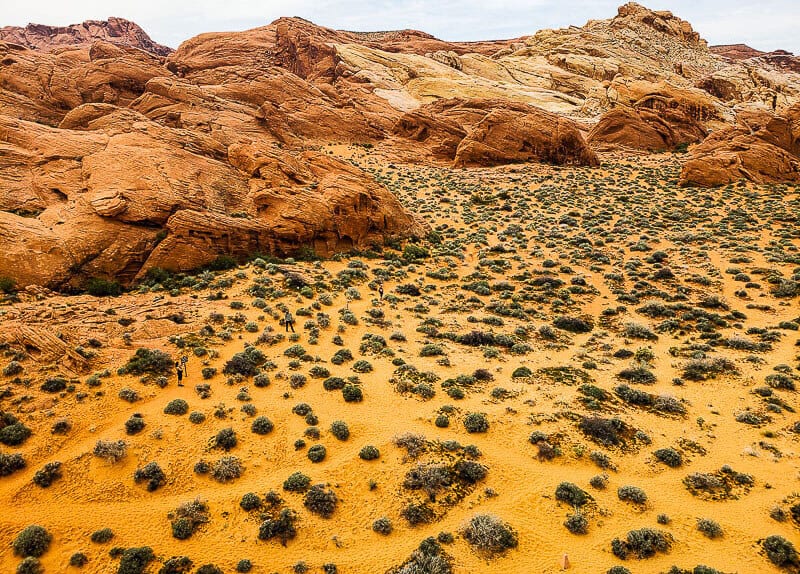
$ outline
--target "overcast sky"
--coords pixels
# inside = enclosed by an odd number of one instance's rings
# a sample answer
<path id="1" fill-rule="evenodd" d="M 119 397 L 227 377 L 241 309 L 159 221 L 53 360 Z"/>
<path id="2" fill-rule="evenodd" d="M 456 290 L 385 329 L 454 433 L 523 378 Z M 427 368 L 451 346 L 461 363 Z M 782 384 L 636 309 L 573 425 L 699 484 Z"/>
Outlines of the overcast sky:
<path id="1" fill-rule="evenodd" d="M 616 14 L 616 8 L 623 1 L 589 0 L 373 0 L 368 2 L 353 0 L 53 0 L 0 0 L 0 25 L 23 26 L 30 22 L 54 25 L 65 25 L 89 19 L 103 19 L 114 16 L 130 19 L 142 26 L 154 40 L 175 48 L 184 40 L 202 32 L 246 29 L 263 25 L 281 16 L 300 16 L 324 26 L 346 30 L 369 31 L 411 28 L 423 30 L 445 40 L 471 40 L 508 38 L 531 34 L 540 29 L 584 24 L 588 19 L 608 18 Z M 710 44 L 745 43 L 762 50 L 784 49 L 800 54 L 800 0 L 739 1 L 735 0 L 653 0 L 643 3 L 653 9 L 667 9 L 690 22 Z"/>

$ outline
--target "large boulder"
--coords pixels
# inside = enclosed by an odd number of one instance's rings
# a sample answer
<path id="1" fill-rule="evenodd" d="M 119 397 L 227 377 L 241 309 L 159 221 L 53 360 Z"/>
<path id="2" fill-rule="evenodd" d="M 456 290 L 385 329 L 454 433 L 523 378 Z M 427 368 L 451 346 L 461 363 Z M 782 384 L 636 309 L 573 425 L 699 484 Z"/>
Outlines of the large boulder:
<path id="1" fill-rule="evenodd" d="M 679 177 L 682 186 L 718 186 L 741 180 L 746 180 L 761 183 L 800 182 L 800 105 L 795 105 L 782 116 L 776 115 L 764 109 L 743 109 L 737 114 L 736 124 L 713 133 L 700 144 L 692 149 Z"/>
<path id="2" fill-rule="evenodd" d="M 483 99 L 449 99 L 438 101 L 403 115 L 395 125 L 394 132 L 398 135 L 421 142 L 436 157 L 453 160 L 455 166 L 485 166 L 534 161 L 559 165 L 598 165 L 597 156 L 586 144 L 577 125 L 573 121 L 530 105 L 503 100 Z"/>
<path id="3" fill-rule="evenodd" d="M 604 114 L 589 133 L 586 140 L 594 147 L 614 147 L 619 146 L 649 151 L 673 150 L 678 145 L 695 143 L 703 140 L 707 134 L 706 130 L 699 122 L 677 110 L 666 110 L 660 113 L 647 109 L 638 109 L 627 107 L 618 107 Z"/>

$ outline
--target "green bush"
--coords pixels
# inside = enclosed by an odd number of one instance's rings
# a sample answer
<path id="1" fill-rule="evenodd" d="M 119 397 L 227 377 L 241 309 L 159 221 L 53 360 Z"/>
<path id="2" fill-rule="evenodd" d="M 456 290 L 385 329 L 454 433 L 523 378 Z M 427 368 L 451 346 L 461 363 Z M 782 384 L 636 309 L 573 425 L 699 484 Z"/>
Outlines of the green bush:
<path id="1" fill-rule="evenodd" d="M 778 535 L 771 535 L 762 541 L 762 547 L 770 561 L 777 566 L 781 568 L 785 568 L 790 566 L 795 567 L 800 566 L 800 558 L 793 544 L 784 538 Z"/>
<path id="2" fill-rule="evenodd" d="M 262 523 L 259 528 L 258 538 L 261 540 L 269 540 L 273 538 L 279 538 L 284 546 L 288 540 L 293 539 L 296 535 L 296 529 L 295 524 L 297 517 L 295 513 L 289 509 L 283 509 L 277 517 L 267 517 Z"/>
<path id="3" fill-rule="evenodd" d="M 324 518 L 329 518 L 334 512 L 338 502 L 338 498 L 334 492 L 320 484 L 311 487 L 304 497 L 304 506 L 314 513 Z"/>
<path id="4" fill-rule="evenodd" d="M 238 442 L 237 436 L 234 430 L 229 427 L 219 431 L 212 440 L 212 446 L 215 448 L 221 448 L 227 452 L 237 446 Z"/>
<path id="5" fill-rule="evenodd" d="M 391 533 L 393 529 L 392 523 L 388 517 L 382 517 L 375 520 L 372 525 L 372 530 L 377 533 L 384 535 L 387 535 Z"/>
<path id="6" fill-rule="evenodd" d="M 106 543 L 110 541 L 114 536 L 113 531 L 109 528 L 104 528 L 91 533 L 90 540 L 95 543 Z"/>
<path id="7" fill-rule="evenodd" d="M 566 482 L 562 482 L 556 487 L 555 495 L 556 499 L 567 503 L 574 507 L 580 507 L 584 505 L 593 498 L 574 483 Z"/>
<path id="8" fill-rule="evenodd" d="M 307 456 L 311 462 L 317 463 L 321 462 L 325 459 L 327 451 L 324 445 L 318 444 L 310 447 L 307 453 Z"/>
<path id="9" fill-rule="evenodd" d="M 682 466 L 683 461 L 681 453 L 672 448 L 663 448 L 655 451 L 654 455 L 656 459 L 670 467 L 675 468 Z"/>
<path id="10" fill-rule="evenodd" d="M 165 561 L 161 569 L 159 569 L 158 574 L 188 574 L 193 564 L 193 562 L 187 556 L 180 556 L 176 557 L 172 557 Z"/>
<path id="11" fill-rule="evenodd" d="M 23 559 L 17 567 L 16 574 L 43 574 L 44 570 L 38 558 L 30 556 Z"/>
<path id="12" fill-rule="evenodd" d="M 360 386 L 352 384 L 347 384 L 342 390 L 342 394 L 345 402 L 359 402 L 363 401 L 363 392 Z"/>
<path id="13" fill-rule="evenodd" d="M 139 348 L 123 367 L 118 370 L 119 375 L 131 374 L 132 375 L 166 375 L 171 374 L 174 364 L 171 355 L 163 351 L 156 349 Z"/>
<path id="14" fill-rule="evenodd" d="M 45 466 L 34 474 L 33 481 L 36 485 L 43 488 L 47 488 L 55 481 L 62 478 L 61 463 L 56 461 L 45 464 Z"/>
<path id="15" fill-rule="evenodd" d="M 147 481 L 147 490 L 153 492 L 166 483 L 166 475 L 157 463 L 153 461 L 141 468 L 136 470 L 134 474 L 134 480 L 137 484 L 144 481 Z"/>
<path id="16" fill-rule="evenodd" d="M 274 427 L 273 423 L 265 416 L 259 416 L 253 420 L 251 427 L 251 431 L 256 434 L 263 435 L 268 434 L 273 431 Z"/>
<path id="17" fill-rule="evenodd" d="M 463 534 L 468 543 L 474 547 L 480 552 L 490 555 L 501 553 L 518 545 L 518 536 L 511 526 L 497 517 L 486 514 L 478 514 L 471 518 L 469 522 L 463 530 Z"/>
<path id="18" fill-rule="evenodd" d="M 0 410 L 0 443 L 9 446 L 18 446 L 24 443 L 32 434 L 31 430 L 10 413 L 4 413 Z"/>
<path id="19" fill-rule="evenodd" d="M 371 445 L 368 445 L 361 448 L 359 452 L 359 457 L 363 460 L 367 461 L 379 459 L 380 455 L 379 449 Z"/>
<path id="20" fill-rule="evenodd" d="M 647 500 L 647 496 L 644 490 L 638 487 L 629 485 L 618 487 L 618 492 L 617 492 L 619 500 L 632 502 L 636 504 L 644 504 Z"/>
<path id="21" fill-rule="evenodd" d="M 262 507 L 262 502 L 260 498 L 256 493 L 248 492 L 241 497 L 240 503 L 240 507 L 244 510 L 248 512 L 258 509 Z"/>
<path id="22" fill-rule="evenodd" d="M 350 431 L 348 425 L 343 421 L 336 420 L 332 423 L 330 428 L 330 432 L 338 439 L 342 441 L 346 441 L 350 435 Z"/>
<path id="23" fill-rule="evenodd" d="M 622 540 L 618 538 L 613 539 L 611 545 L 612 553 L 619 558 L 625 560 L 629 555 L 633 555 L 639 559 L 649 558 L 659 552 L 667 552 L 672 544 L 672 537 L 668 534 L 658 530 L 650 528 L 641 528 L 641 529 L 629 531 L 626 540 Z"/>
<path id="24" fill-rule="evenodd" d="M 721 537 L 723 533 L 722 527 L 715 521 L 711 519 L 703 518 L 697 520 L 697 530 L 699 531 L 709 538 L 714 539 Z"/>
<path id="25" fill-rule="evenodd" d="M 117 574 L 144 574 L 150 562 L 154 561 L 156 558 L 150 547 L 135 547 L 126 549 L 122 554 L 118 569 Z"/>
<path id="26" fill-rule="evenodd" d="M 283 489 L 292 492 L 304 492 L 309 488 L 311 481 L 310 477 L 298 471 L 291 474 L 283 483 Z"/>
<path id="27" fill-rule="evenodd" d="M 22 557 L 32 556 L 37 558 L 43 555 L 48 549 L 53 538 L 44 527 L 37 525 L 30 525 L 18 533 L 12 544 L 12 547 L 15 555 Z"/>
<path id="28" fill-rule="evenodd" d="M 165 414 L 176 415 L 184 415 L 188 412 L 189 408 L 188 403 L 184 399 L 176 398 L 169 402 L 166 406 L 163 411 Z"/>
<path id="29" fill-rule="evenodd" d="M 0 453 L 0 477 L 8 476 L 17 471 L 24 469 L 26 465 L 24 458 L 21 454 L 17 453 L 13 454 L 8 454 Z"/>
<path id="30" fill-rule="evenodd" d="M 146 425 L 143 418 L 141 414 L 135 413 L 125 422 L 124 427 L 125 425 L 126 434 L 131 435 L 135 435 L 142 431 Z"/>
<path id="31" fill-rule="evenodd" d="M 586 534 L 588 531 L 588 521 L 582 513 L 576 512 L 569 515 L 563 524 L 572 534 Z"/>
<path id="32" fill-rule="evenodd" d="M 87 283 L 86 290 L 90 295 L 99 297 L 104 296 L 119 296 L 122 292 L 122 288 L 119 282 L 113 280 L 109 280 L 101 278 L 91 278 Z"/>
<path id="33" fill-rule="evenodd" d="M 482 433 L 487 431 L 489 427 L 489 423 L 485 414 L 481 413 L 470 413 L 466 415 L 463 424 L 468 433 Z"/>

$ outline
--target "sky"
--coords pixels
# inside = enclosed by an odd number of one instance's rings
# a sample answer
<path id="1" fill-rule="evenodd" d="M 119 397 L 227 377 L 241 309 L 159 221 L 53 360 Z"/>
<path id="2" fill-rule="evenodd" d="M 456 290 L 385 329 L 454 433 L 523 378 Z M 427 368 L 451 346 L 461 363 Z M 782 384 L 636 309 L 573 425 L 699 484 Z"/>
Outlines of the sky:
<path id="1" fill-rule="evenodd" d="M 425 31 L 445 40 L 458 41 L 510 38 L 533 34 L 536 30 L 584 24 L 588 19 L 610 18 L 623 1 L 591 0 L 372 0 L 368 2 L 352 0 L 137 0 L 0 0 L 0 26 L 23 26 L 30 22 L 53 25 L 66 25 L 90 19 L 101 20 L 113 15 L 135 21 L 156 41 L 174 48 L 184 40 L 203 32 L 241 30 L 264 25 L 282 16 L 299 16 L 330 28 L 360 31 L 372 31 L 411 28 Z M 711 44 L 744 43 L 761 50 L 785 49 L 800 55 L 800 2 L 796 0 L 768 0 L 743 2 L 734 0 L 639 0 L 651 9 L 668 10 L 688 21 Z"/>

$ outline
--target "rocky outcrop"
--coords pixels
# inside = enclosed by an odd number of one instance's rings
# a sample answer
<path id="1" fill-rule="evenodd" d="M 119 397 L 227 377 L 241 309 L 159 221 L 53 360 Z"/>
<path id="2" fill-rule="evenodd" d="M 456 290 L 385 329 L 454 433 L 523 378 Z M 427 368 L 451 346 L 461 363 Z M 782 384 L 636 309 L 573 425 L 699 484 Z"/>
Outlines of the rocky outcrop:
<path id="1" fill-rule="evenodd" d="M 129 47 L 137 48 L 158 56 L 166 56 L 172 52 L 171 48 L 156 43 L 135 23 L 122 18 L 112 17 L 104 21 L 90 20 L 64 27 L 57 27 L 38 24 L 29 24 L 24 27 L 0 27 L 0 41 L 16 44 L 29 48 L 46 51 L 73 46 L 88 46 L 98 40 Z"/>
<path id="2" fill-rule="evenodd" d="M 800 182 L 800 106 L 796 105 L 781 117 L 763 109 L 742 109 L 737 116 L 736 125 L 714 132 L 699 145 L 692 149 L 681 173 L 680 182 L 682 186 L 718 186 L 741 180 L 746 180 L 758 183 Z"/>
<path id="3" fill-rule="evenodd" d="M 532 106 L 500 100 L 473 99 L 469 100 L 451 99 L 439 101 L 404 115 L 395 126 L 395 133 L 422 143 L 436 156 L 452 160 L 456 166 L 481 165 L 485 166 L 532 161 L 563 165 L 598 165 L 598 159 L 586 144 L 576 124 L 572 121 Z"/>
<path id="4" fill-rule="evenodd" d="M 587 140 L 591 146 L 600 148 L 620 146 L 648 151 L 659 151 L 672 150 L 678 145 L 696 143 L 705 139 L 707 132 L 701 123 L 679 111 L 668 109 L 657 112 L 650 109 L 639 109 L 628 107 L 618 107 L 604 114 L 588 134 Z"/>
<path id="5" fill-rule="evenodd" d="M 316 152 L 288 153 L 271 144 L 245 139 L 225 147 L 156 123 L 132 110 L 92 104 L 85 110 L 73 110 L 63 124 L 78 129 L 56 129 L 0 115 L 0 182 L 5 192 L 0 199 L 0 275 L 13 277 L 20 285 L 39 284 L 54 287 L 79 284 L 88 277 L 103 276 L 129 281 L 152 266 L 184 271 L 206 264 L 222 253 L 242 257 L 255 252 L 288 254 L 301 247 L 310 247 L 322 255 L 379 244 L 388 236 L 424 235 L 426 229 L 405 212 L 395 197 L 361 170 Z"/>

